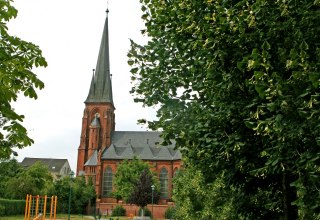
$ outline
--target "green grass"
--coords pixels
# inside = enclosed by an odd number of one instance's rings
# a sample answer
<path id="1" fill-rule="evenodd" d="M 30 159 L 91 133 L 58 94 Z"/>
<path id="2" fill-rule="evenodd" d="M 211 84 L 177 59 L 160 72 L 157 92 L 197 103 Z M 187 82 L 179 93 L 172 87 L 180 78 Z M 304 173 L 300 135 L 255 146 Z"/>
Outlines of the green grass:
<path id="1" fill-rule="evenodd" d="M 1 215 L 0 220 L 22 220 L 24 219 L 24 215 L 18 215 L 16 216 L 2 216 Z M 89 218 L 85 216 L 74 215 L 70 215 L 70 219 L 75 220 L 90 220 L 88 219 L 92 220 L 92 218 Z M 68 215 L 60 215 L 60 214 L 56 216 L 56 218 L 57 220 L 60 219 L 68 219 Z M 48 215 L 47 218 L 48 219 L 49 219 Z"/>
<path id="2" fill-rule="evenodd" d="M 0 216 L 0 220 L 22 220 L 24 219 L 24 215 L 19 215 L 15 216 Z M 70 219 L 75 220 L 90 220 L 94 219 L 92 217 L 77 215 L 70 215 Z M 68 215 L 66 214 L 57 214 L 56 219 L 57 220 L 66 220 L 68 219 Z M 111 217 L 112 218 L 115 220 L 118 218 L 120 219 L 118 220 L 128 220 L 131 218 L 123 217 Z M 110 217 L 106 217 L 103 216 L 103 218 L 110 219 Z M 47 219 L 49 219 L 48 216 Z"/>

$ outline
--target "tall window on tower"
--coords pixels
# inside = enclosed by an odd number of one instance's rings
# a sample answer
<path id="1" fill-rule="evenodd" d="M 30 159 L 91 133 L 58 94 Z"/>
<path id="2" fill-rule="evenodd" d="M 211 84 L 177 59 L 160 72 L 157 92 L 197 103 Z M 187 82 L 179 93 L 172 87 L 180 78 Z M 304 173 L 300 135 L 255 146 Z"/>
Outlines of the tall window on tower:
<path id="1" fill-rule="evenodd" d="M 106 196 L 111 196 L 112 190 L 112 182 L 113 176 L 112 169 L 109 167 L 108 166 L 104 173 L 103 178 L 103 196 L 108 197 Z"/>
<path id="2" fill-rule="evenodd" d="M 160 197 L 163 198 L 168 198 L 168 173 L 167 169 L 163 167 L 160 172 L 160 177 L 159 175 L 160 183 Z"/>

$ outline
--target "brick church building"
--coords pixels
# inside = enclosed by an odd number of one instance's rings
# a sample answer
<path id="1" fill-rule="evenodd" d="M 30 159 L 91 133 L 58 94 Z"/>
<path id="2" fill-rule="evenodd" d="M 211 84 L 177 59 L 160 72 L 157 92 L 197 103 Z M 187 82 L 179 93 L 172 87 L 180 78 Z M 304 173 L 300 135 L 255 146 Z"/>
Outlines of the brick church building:
<path id="1" fill-rule="evenodd" d="M 85 106 L 83 114 L 80 144 L 78 149 L 77 170 L 76 176 L 84 176 L 88 179 L 89 177 L 94 180 L 97 197 L 97 206 L 103 214 L 109 213 L 119 202 L 112 197 L 114 176 L 117 170 L 117 166 L 125 159 L 131 159 L 135 156 L 140 159 L 149 163 L 152 170 L 157 173 L 159 179 L 161 200 L 154 207 L 154 217 L 163 217 L 164 212 L 171 202 L 172 188 L 172 179 L 175 174 L 181 167 L 181 156 L 180 152 L 174 149 L 174 145 L 168 146 L 161 146 L 162 139 L 159 136 L 161 132 L 143 131 L 115 131 L 115 106 L 113 101 L 111 76 L 110 72 L 108 26 L 108 15 L 107 13 L 96 68 L 92 78 L 88 95 L 85 101 Z M 137 214 L 138 207 L 126 204 L 122 204 L 127 210 L 127 215 Z"/>

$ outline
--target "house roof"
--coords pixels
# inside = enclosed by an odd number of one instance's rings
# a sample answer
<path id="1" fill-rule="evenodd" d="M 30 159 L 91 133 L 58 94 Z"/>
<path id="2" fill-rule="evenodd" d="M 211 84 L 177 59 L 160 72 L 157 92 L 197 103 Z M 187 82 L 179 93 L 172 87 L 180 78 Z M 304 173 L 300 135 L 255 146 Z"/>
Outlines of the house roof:
<path id="1" fill-rule="evenodd" d="M 68 163 L 69 164 L 67 159 L 62 159 L 44 158 L 35 158 L 25 157 L 21 163 L 21 165 L 24 167 L 29 167 L 33 165 L 34 164 L 39 161 L 43 164 L 48 166 L 50 172 L 59 172 L 66 163 Z"/>
<path id="2" fill-rule="evenodd" d="M 104 151 L 102 155 L 102 159 L 120 159 L 118 160 L 127 159 L 131 159 L 135 156 L 143 160 L 181 160 L 181 155 L 179 151 L 174 149 L 175 142 L 168 146 L 164 146 L 160 145 L 163 140 L 160 136 L 161 132 L 139 131 L 113 131 L 111 137 L 111 145 Z"/>

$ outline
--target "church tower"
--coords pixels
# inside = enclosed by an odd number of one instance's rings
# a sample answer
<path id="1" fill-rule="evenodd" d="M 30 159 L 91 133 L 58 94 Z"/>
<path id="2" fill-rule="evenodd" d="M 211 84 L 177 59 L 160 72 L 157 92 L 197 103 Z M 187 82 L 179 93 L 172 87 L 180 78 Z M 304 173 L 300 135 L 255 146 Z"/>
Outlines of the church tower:
<path id="1" fill-rule="evenodd" d="M 92 180 L 97 194 L 96 207 L 98 207 L 102 213 L 108 213 L 108 211 L 113 210 L 114 206 L 118 201 L 113 195 L 114 189 L 114 177 L 120 162 L 137 157 L 150 165 L 150 169 L 159 177 L 160 197 L 158 211 L 154 213 L 156 218 L 163 218 L 165 210 L 171 200 L 174 175 L 179 171 L 182 165 L 180 151 L 175 148 L 175 142 L 167 146 L 159 146 L 162 141 L 161 132 L 149 131 L 115 131 L 115 109 L 113 101 L 111 76 L 110 72 L 109 49 L 108 22 L 108 9 L 106 18 L 99 51 L 96 69 L 94 70 L 87 98 L 86 97 L 82 121 L 82 125 L 80 143 L 78 150 L 77 170 L 76 175 L 85 177 L 87 181 Z M 126 203 L 122 205 L 126 207 L 128 216 L 133 214 L 133 210 L 139 209 Z"/>
<path id="2" fill-rule="evenodd" d="M 111 144 L 111 133 L 115 128 L 115 117 L 114 112 L 115 108 L 113 103 L 112 88 L 110 69 L 109 50 L 108 21 L 108 9 L 104 27 L 97 63 L 96 68 L 93 74 L 89 91 L 87 98 L 85 101 L 85 107 L 83 115 L 80 142 L 78 150 L 77 172 L 76 175 L 92 175 L 94 182 L 99 181 L 95 179 L 96 175 L 98 177 L 99 170 L 94 169 L 99 168 L 100 158 L 101 153 Z M 86 168 L 90 166 L 90 169 Z"/>

